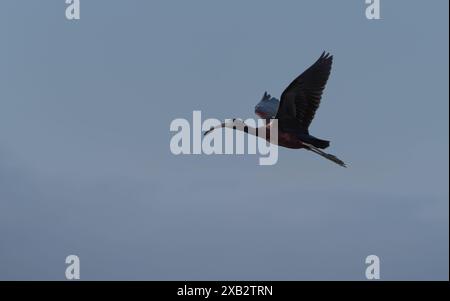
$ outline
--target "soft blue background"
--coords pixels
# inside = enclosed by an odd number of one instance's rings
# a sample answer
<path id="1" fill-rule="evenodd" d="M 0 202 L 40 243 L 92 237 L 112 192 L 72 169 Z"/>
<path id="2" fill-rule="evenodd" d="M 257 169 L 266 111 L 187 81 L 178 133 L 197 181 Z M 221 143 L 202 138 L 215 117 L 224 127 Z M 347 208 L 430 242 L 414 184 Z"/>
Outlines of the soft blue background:
<path id="1" fill-rule="evenodd" d="M 365 256 L 376 253 L 381 259 L 381 279 L 448 279 L 449 275 L 449 178 L 448 1 L 382 1 L 382 21 L 367 21 L 364 1 L 256 1 L 162 1 L 112 0 L 81 1 L 81 21 L 66 21 L 64 1 L 2 0 L 0 10 L 0 279 L 64 279 L 65 256 L 76 253 L 81 259 L 81 279 L 162 279 L 365 280 Z M 169 123 L 175 118 L 192 118 L 192 110 L 202 110 L 204 118 L 253 117 L 253 108 L 266 89 L 278 97 L 286 85 L 327 49 L 336 57 L 321 107 L 310 131 L 317 136 L 332 140 L 330 151 L 350 163 L 346 170 L 309 152 L 282 149 L 276 166 L 258 166 L 257 156 L 173 156 L 169 149 Z"/>

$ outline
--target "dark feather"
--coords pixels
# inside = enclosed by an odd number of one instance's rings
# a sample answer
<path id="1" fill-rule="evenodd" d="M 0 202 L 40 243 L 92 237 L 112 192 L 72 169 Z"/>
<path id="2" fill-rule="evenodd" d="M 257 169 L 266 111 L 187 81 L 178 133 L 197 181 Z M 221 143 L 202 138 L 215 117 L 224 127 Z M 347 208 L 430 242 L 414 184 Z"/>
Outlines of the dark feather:
<path id="1" fill-rule="evenodd" d="M 280 126 L 290 130 L 307 133 L 310 125 L 320 104 L 322 94 L 330 74 L 333 58 L 330 54 L 324 52 L 316 62 L 293 81 L 285 90 L 282 94 L 279 109 L 276 118 L 279 119 Z"/>

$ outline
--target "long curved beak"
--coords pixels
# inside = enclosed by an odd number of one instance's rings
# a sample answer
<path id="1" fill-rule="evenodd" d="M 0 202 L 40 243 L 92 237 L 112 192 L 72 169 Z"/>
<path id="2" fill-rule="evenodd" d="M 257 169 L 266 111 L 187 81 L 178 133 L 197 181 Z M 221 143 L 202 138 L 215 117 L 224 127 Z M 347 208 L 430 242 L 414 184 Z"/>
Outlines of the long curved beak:
<path id="1" fill-rule="evenodd" d="M 226 125 L 224 122 L 219 125 L 214 127 L 212 127 L 208 130 L 204 132 L 204 136 L 205 136 L 213 131 L 213 130 L 221 128 L 226 127 Z"/>

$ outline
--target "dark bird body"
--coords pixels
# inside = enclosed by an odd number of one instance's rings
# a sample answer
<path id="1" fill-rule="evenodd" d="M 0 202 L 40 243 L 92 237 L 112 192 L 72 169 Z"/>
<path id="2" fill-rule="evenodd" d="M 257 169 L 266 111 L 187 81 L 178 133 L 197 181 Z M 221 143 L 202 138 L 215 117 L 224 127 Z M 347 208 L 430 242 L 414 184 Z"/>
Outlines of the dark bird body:
<path id="1" fill-rule="evenodd" d="M 310 125 L 320 104 L 323 92 L 331 71 L 333 56 L 324 52 L 316 62 L 293 81 L 282 93 L 280 101 L 278 106 L 276 99 L 265 93 L 261 101 L 255 108 L 255 113 L 262 118 L 269 120 L 274 118 L 278 120 L 278 145 L 284 147 L 294 149 L 299 149 L 303 148 L 314 152 L 346 168 L 345 163 L 333 155 L 324 152 L 322 149 L 326 149 L 330 145 L 329 141 L 320 139 L 310 135 L 309 130 Z M 241 121 L 233 118 L 233 122 L 229 124 L 223 123 L 220 127 L 227 127 L 242 130 L 247 133 L 257 136 L 263 131 L 266 131 L 265 139 L 270 142 L 270 131 L 273 123 L 268 123 L 265 127 L 257 128 L 251 128 Z M 205 133 L 206 134 L 215 129 L 213 128 Z"/>

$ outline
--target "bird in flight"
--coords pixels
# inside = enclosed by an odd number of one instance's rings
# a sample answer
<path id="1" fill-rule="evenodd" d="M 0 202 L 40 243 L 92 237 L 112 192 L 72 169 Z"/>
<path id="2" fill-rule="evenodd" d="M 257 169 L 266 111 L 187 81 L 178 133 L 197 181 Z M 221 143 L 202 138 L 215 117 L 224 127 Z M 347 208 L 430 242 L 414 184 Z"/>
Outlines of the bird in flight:
<path id="1" fill-rule="evenodd" d="M 294 80 L 284 91 L 281 96 L 281 101 L 271 96 L 265 91 L 262 100 L 255 106 L 255 113 L 260 117 L 268 121 L 274 118 L 278 120 L 278 145 L 284 147 L 294 149 L 305 149 L 313 152 L 343 167 L 347 167 L 345 163 L 334 155 L 322 151 L 331 145 L 329 141 L 320 139 L 310 135 L 309 130 L 310 125 L 320 104 L 323 92 L 331 71 L 333 56 L 328 53 L 323 52 L 319 59 L 311 66 Z M 206 135 L 218 128 L 230 128 L 240 130 L 252 135 L 258 136 L 259 133 L 266 132 L 262 137 L 270 142 L 270 130 L 273 123 L 267 123 L 264 127 L 254 128 L 247 125 L 240 119 L 234 119 L 230 122 L 223 123 L 203 133 Z"/>

